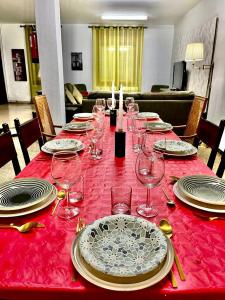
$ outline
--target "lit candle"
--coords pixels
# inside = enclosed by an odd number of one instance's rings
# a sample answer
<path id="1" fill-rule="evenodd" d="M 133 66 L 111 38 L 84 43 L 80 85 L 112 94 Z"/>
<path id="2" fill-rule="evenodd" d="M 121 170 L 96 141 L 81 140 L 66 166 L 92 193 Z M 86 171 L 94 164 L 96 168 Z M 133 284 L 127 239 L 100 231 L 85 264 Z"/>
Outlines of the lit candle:
<path id="1" fill-rule="evenodd" d="M 118 128 L 119 132 L 121 130 L 123 130 L 123 96 L 122 85 L 121 83 L 119 94 L 119 111 L 118 122 L 119 120 Z"/>
<path id="2" fill-rule="evenodd" d="M 114 89 L 114 81 L 112 81 L 112 107 L 114 110 L 115 106 L 115 102 Z"/>

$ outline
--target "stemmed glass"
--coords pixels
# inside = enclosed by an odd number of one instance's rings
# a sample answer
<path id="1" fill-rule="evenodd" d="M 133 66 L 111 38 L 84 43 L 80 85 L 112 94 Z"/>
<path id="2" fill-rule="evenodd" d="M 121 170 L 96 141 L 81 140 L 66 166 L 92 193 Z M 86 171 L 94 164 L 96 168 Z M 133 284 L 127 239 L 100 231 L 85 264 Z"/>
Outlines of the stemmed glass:
<path id="1" fill-rule="evenodd" d="M 103 98 L 98 98 L 100 99 L 96 99 L 96 101 L 95 105 L 98 109 L 100 111 L 104 112 L 105 111 L 106 103 L 105 99 Z"/>
<path id="2" fill-rule="evenodd" d="M 134 122 L 135 116 L 136 118 L 139 112 L 139 105 L 136 103 L 129 103 L 127 109 L 127 127 L 128 131 L 132 131 L 131 132 L 134 130 L 134 126 L 135 126 Z"/>
<path id="3" fill-rule="evenodd" d="M 116 100 L 114 100 L 114 105 L 112 99 L 113 98 L 108 98 L 107 101 L 107 105 L 109 109 L 110 110 L 115 109 Z"/>
<path id="4" fill-rule="evenodd" d="M 104 120 L 103 120 L 100 118 L 95 118 L 91 123 L 92 130 L 90 130 L 86 131 L 87 136 L 91 143 L 91 149 L 90 153 L 91 153 L 90 159 L 98 160 L 101 159 L 101 156 L 97 148 L 97 142 L 102 138 L 104 131 Z"/>
<path id="5" fill-rule="evenodd" d="M 51 174 L 56 183 L 62 188 L 66 191 L 66 205 L 62 206 L 58 212 L 58 216 L 64 219 L 71 219 L 79 213 L 79 208 L 70 206 L 69 199 L 69 191 L 72 185 L 76 183 L 79 179 L 81 175 L 81 164 L 80 159 L 76 151 L 60 151 L 53 154 L 51 168 Z"/>
<path id="6" fill-rule="evenodd" d="M 164 170 L 165 170 L 163 154 L 159 152 L 153 150 L 146 153 L 142 149 L 137 157 L 135 168 L 137 178 L 143 185 L 147 187 L 147 199 L 145 204 L 142 204 L 137 207 L 137 211 L 139 215 L 143 216 L 148 218 L 156 216 L 159 212 L 153 207 L 152 202 L 150 198 L 150 190 L 154 187 L 158 185 L 162 179 L 164 175 Z"/>
<path id="7" fill-rule="evenodd" d="M 132 97 L 127 97 L 125 100 L 125 105 L 127 109 L 128 112 L 128 108 L 129 104 L 135 103 L 134 98 Z"/>

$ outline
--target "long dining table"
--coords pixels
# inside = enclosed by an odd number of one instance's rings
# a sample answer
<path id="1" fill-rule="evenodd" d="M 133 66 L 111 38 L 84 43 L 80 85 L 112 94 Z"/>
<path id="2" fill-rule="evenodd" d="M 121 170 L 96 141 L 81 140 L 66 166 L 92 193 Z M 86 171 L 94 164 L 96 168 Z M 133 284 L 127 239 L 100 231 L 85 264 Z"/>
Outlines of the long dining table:
<path id="1" fill-rule="evenodd" d="M 0 229 L 0 299 L 30 299 L 34 300 L 57 299 L 92 299 L 162 299 L 184 300 L 189 299 L 221 299 L 225 299 L 225 221 L 221 220 L 208 221 L 195 214 L 197 210 L 185 204 L 175 197 L 170 179 L 171 174 L 180 177 L 187 175 L 200 174 L 213 175 L 212 171 L 196 156 L 180 157 L 165 157 L 165 176 L 160 186 L 153 189 L 151 195 L 159 213 L 156 217 L 148 219 L 158 225 L 161 219 L 168 219 L 173 226 L 174 232 L 172 240 L 186 275 L 186 281 L 181 281 L 175 265 L 172 267 L 178 283 L 178 288 L 174 289 L 168 275 L 155 285 L 136 291 L 123 292 L 113 291 L 99 287 L 89 282 L 80 275 L 74 267 L 71 258 L 71 248 L 76 235 L 75 227 L 80 216 L 88 224 L 100 218 L 111 214 L 111 200 L 110 187 L 116 184 L 132 185 L 132 205 L 131 214 L 137 216 L 136 209 L 138 204 L 146 201 L 146 188 L 138 182 L 135 173 L 135 162 L 137 155 L 132 148 L 132 133 L 126 132 L 126 155 L 122 158 L 117 158 L 114 153 L 115 127 L 109 127 L 109 117 L 105 117 L 105 127 L 102 159 L 97 161 L 89 160 L 87 137 L 70 132 L 61 131 L 56 138 L 72 138 L 81 139 L 87 147 L 79 153 L 81 160 L 84 179 L 84 200 L 78 203 L 80 212 L 77 217 L 66 221 L 50 214 L 55 202 L 45 208 L 32 214 L 14 218 L 2 218 L 0 223 L 9 223 L 22 224 L 29 221 L 37 221 L 44 224 L 46 228 L 37 228 L 25 234 L 9 229 Z M 52 182 L 51 171 L 51 155 L 41 152 L 21 171 L 17 178 L 30 177 L 42 178 Z M 167 206 L 165 197 L 161 189 L 162 184 L 169 195 L 176 203 L 175 207 Z M 167 139 L 179 139 L 173 131 L 164 134 Z"/>

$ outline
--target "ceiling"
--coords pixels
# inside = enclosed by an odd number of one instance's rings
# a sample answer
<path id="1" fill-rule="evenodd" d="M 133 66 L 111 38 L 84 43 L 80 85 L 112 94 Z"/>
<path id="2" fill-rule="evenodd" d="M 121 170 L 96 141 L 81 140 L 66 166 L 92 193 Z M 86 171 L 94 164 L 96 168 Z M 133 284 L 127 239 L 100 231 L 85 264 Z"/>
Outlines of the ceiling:
<path id="1" fill-rule="evenodd" d="M 122 0 L 60 0 L 61 20 L 62 24 L 68 23 L 69 24 L 107 24 L 125 24 L 143 24 L 147 26 L 156 25 L 170 25 L 174 24 L 187 12 L 202 0 Z M 34 0 L 0 0 L 0 23 L 35 23 Z M 116 21 L 102 21 L 100 17 L 103 13 L 122 14 L 148 14 L 148 21 Z"/>

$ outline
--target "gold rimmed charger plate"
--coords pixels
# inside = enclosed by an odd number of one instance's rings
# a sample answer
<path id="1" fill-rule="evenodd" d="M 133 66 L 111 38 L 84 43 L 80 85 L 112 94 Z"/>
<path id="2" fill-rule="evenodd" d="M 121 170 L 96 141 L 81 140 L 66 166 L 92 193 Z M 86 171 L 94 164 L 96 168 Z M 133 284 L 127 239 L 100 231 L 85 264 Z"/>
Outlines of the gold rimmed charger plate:
<path id="1" fill-rule="evenodd" d="M 23 209 L 11 211 L 10 213 L 5 211 L 0 210 L 0 218 L 16 217 L 25 215 L 33 213 L 45 208 L 46 207 L 52 203 L 56 198 L 57 194 L 57 190 L 53 185 L 53 189 L 50 195 L 42 201 L 41 202 L 37 204 Z"/>
<path id="2" fill-rule="evenodd" d="M 178 183 L 175 183 L 173 187 L 173 191 L 176 197 L 181 201 L 190 206 L 204 211 L 218 213 L 225 213 L 225 205 L 216 205 L 200 202 L 196 200 L 186 196 L 186 195 L 182 193 L 182 192 L 179 188 Z"/>
<path id="3" fill-rule="evenodd" d="M 152 286 L 160 281 L 168 274 L 172 267 L 174 259 L 174 254 L 172 245 L 169 239 L 167 239 L 167 245 L 168 251 L 164 263 L 156 272 L 151 272 L 133 277 L 121 277 L 111 276 L 100 272 L 94 269 L 89 265 L 85 261 L 80 254 L 79 249 L 79 234 L 73 243 L 71 252 L 71 256 L 74 266 L 79 273 L 83 277 L 90 282 L 100 287 L 111 290 L 120 291 L 131 291 L 143 289 Z"/>

